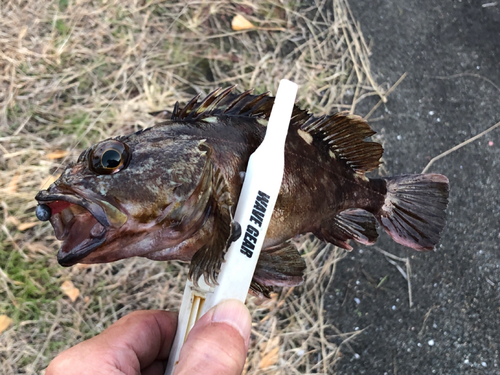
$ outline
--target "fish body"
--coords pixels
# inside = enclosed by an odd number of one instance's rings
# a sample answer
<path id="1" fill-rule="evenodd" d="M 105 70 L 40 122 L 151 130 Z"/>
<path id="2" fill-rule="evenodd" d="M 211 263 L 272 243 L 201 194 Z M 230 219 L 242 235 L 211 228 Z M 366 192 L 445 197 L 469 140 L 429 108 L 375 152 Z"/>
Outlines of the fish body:
<path id="1" fill-rule="evenodd" d="M 237 224 L 232 221 L 249 157 L 262 142 L 274 100 L 269 94 L 254 96 L 248 91 L 240 95 L 233 94 L 234 87 L 215 91 L 202 100 L 197 96 L 182 109 L 177 103 L 170 118 L 152 127 L 132 134 L 103 141 L 84 151 L 76 162 L 69 165 L 55 183 L 35 196 L 40 205 L 40 219 L 49 217 L 57 238 L 64 241 L 58 255 L 59 262 L 66 266 L 78 263 L 102 263 L 137 256 L 158 260 L 174 260 L 191 261 L 190 274 L 194 281 L 203 275 L 208 283 L 215 283 L 227 247 L 237 234 Z M 377 240 L 377 221 L 395 241 L 418 250 L 433 250 L 445 223 L 445 212 L 448 196 L 448 179 L 438 174 L 408 175 L 376 179 L 367 178 L 364 174 L 378 167 L 383 150 L 380 144 L 365 140 L 375 133 L 361 117 L 345 113 L 317 118 L 295 106 L 285 145 L 285 165 L 284 176 L 252 284 L 253 292 L 267 295 L 272 286 L 296 285 L 301 282 L 305 264 L 290 239 L 302 233 L 312 233 L 321 239 L 346 249 L 351 249 L 349 239 L 369 246 Z"/>

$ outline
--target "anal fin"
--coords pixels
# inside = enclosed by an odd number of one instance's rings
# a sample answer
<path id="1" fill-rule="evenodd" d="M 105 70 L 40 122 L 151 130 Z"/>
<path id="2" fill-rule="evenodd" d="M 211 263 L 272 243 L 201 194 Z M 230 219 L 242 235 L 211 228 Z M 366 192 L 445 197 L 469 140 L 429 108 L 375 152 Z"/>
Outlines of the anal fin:
<path id="1" fill-rule="evenodd" d="M 372 245 L 376 242 L 378 235 L 376 228 L 377 224 L 375 217 L 367 211 L 360 209 L 344 210 L 334 217 L 332 221 L 322 224 L 321 230 L 314 234 L 319 238 L 340 247 L 348 250 L 352 250 L 352 246 L 347 243 L 348 240 L 353 240 L 365 245 Z"/>
<path id="2" fill-rule="evenodd" d="M 259 291 L 255 289 L 267 288 L 273 286 L 293 286 L 301 284 L 303 280 L 303 273 L 306 267 L 305 262 L 299 253 L 295 245 L 285 242 L 276 246 L 262 250 L 258 260 L 252 283 L 259 288 L 251 288 L 255 291 Z M 261 292 L 260 294 L 266 294 Z"/>
<path id="3" fill-rule="evenodd" d="M 249 290 L 249 294 L 251 294 L 257 297 L 260 297 L 271 298 L 271 297 L 270 293 L 274 290 L 272 286 L 266 286 L 254 280 L 252 280 Z"/>

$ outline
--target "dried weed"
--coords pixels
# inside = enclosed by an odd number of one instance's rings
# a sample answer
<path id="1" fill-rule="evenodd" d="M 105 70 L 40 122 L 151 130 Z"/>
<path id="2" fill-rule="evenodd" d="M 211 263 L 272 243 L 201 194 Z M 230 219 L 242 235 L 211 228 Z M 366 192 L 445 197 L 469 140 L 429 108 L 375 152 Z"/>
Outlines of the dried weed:
<path id="1" fill-rule="evenodd" d="M 385 102 L 385 96 L 369 74 L 368 49 L 345 0 L 303 2 L 264 0 L 164 2 L 152 0 L 60 0 L 56 1 L 8 0 L 0 2 L 0 211 L 0 314 L 9 316 L 15 322 L 0 335 L 0 370 L 1 374 L 39 373 L 57 352 L 97 333 L 125 314 L 138 309 L 175 309 L 179 307 L 186 274 L 185 266 L 177 262 L 159 263 L 142 259 L 132 259 L 111 264 L 60 268 L 54 256 L 59 245 L 49 225 L 37 222 L 33 213 L 36 203 L 33 198 L 39 189 L 54 181 L 60 168 L 97 140 L 151 126 L 154 122 L 147 112 L 172 108 L 176 101 L 184 103 L 199 91 L 206 94 L 218 86 L 238 84 L 241 90 L 254 87 L 256 92 L 275 91 L 279 79 L 288 78 L 300 84 L 299 103 L 317 114 L 346 110 L 354 111 L 357 103 L 367 96 L 377 95 Z M 342 255 L 340 251 L 304 237 L 300 245 L 309 266 L 304 285 L 276 293 L 269 302 L 251 298 L 249 304 L 254 320 L 253 339 L 245 370 L 247 374 L 334 373 L 334 366 L 339 357 L 339 348 L 330 340 L 337 334 L 347 341 L 353 334 L 341 334 L 323 319 L 324 292 Z M 239 13 L 257 28 L 233 32 L 231 20 Z M 68 280 L 80 292 L 73 303 L 60 288 Z"/>

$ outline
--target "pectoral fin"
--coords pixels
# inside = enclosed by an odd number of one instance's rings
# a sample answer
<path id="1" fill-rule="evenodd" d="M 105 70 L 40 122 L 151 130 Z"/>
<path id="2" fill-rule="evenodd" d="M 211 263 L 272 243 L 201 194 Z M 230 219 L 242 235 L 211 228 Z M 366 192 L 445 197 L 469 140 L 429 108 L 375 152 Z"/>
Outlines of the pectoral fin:
<path id="1" fill-rule="evenodd" d="M 213 174 L 212 187 L 211 207 L 211 211 L 210 215 L 213 215 L 213 236 L 204 246 L 195 253 L 191 261 L 189 276 L 195 285 L 202 275 L 206 283 L 214 286 L 217 282 L 217 277 L 220 271 L 221 265 L 230 242 L 233 237 L 233 231 L 236 226 L 232 225 L 232 221 L 231 208 L 233 204 L 225 179 L 220 170 L 216 170 Z"/>

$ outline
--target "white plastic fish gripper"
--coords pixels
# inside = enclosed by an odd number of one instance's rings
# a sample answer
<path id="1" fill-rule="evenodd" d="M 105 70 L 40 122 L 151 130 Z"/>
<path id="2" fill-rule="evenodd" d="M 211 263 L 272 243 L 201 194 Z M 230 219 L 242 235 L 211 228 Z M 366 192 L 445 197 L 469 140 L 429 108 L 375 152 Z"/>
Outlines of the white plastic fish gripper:
<path id="1" fill-rule="evenodd" d="M 294 83 L 285 79 L 280 81 L 264 139 L 254 153 L 250 156 L 242 189 L 233 220 L 241 225 L 242 234 L 230 246 L 227 252 L 218 277 L 218 285 L 214 287 L 208 286 L 202 276 L 198 281 L 197 287 L 189 279 L 186 283 L 180 310 L 177 331 L 170 353 L 165 375 L 172 375 L 178 362 L 180 351 L 191 329 L 199 318 L 205 314 L 209 309 L 226 299 L 238 299 L 243 302 L 245 301 L 279 192 L 283 176 L 284 166 L 284 147 L 298 86 Z M 260 203 L 260 207 L 264 204 L 265 209 L 259 217 L 251 216 L 256 202 Z M 249 235 L 255 241 L 253 248 L 243 245 L 244 239 Z"/>

